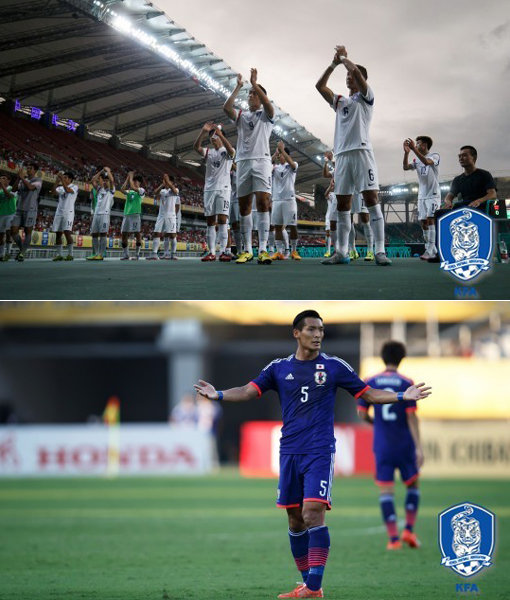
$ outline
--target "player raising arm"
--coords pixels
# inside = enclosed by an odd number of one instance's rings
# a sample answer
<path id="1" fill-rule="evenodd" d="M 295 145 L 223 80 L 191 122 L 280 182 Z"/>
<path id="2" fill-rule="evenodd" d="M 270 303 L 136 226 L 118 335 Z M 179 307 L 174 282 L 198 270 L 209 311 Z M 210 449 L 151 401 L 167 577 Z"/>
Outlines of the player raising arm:
<path id="1" fill-rule="evenodd" d="M 335 174 L 335 192 L 338 203 L 338 251 L 332 258 L 324 260 L 322 264 L 348 264 L 350 260 L 348 254 L 349 234 L 351 227 L 351 208 L 352 196 L 355 191 L 361 191 L 370 215 L 370 219 L 375 241 L 375 263 L 380 266 L 392 265 L 385 253 L 384 242 L 384 223 L 382 211 L 378 199 L 378 183 L 377 168 L 369 134 L 374 102 L 374 95 L 367 83 L 367 70 L 363 66 L 355 64 L 347 58 L 347 52 L 344 46 L 337 46 L 332 62 L 317 82 L 316 88 L 336 113 L 334 141 Z M 334 70 L 341 62 L 347 70 L 346 83 L 349 93 L 348 97 L 335 94 L 327 85 L 329 79 Z"/>
<path id="2" fill-rule="evenodd" d="M 322 318 L 315 310 L 307 310 L 298 314 L 293 321 L 293 336 L 297 343 L 296 354 L 273 361 L 264 368 L 260 375 L 244 386 L 218 392 L 211 383 L 200 380 L 194 387 L 199 394 L 214 400 L 242 401 L 257 398 L 270 389 L 278 393 L 282 410 L 283 424 L 280 445 L 280 472 L 277 506 L 287 510 L 291 551 L 304 582 L 290 593 L 282 594 L 278 598 L 323 598 L 321 585 L 330 545 L 329 531 L 325 523 L 325 511 L 331 508 L 331 488 L 335 461 L 334 408 L 337 388 L 343 388 L 357 398 L 362 398 L 371 403 L 401 403 L 423 399 L 430 395 L 430 388 L 421 383 L 398 393 L 371 388 L 359 378 L 350 365 L 341 359 L 321 352 L 324 329 Z"/>
<path id="3" fill-rule="evenodd" d="M 252 68 L 250 78 L 251 87 L 248 97 L 248 111 L 234 109 L 235 101 L 243 85 L 242 75 L 238 75 L 237 84 L 231 95 L 224 104 L 224 112 L 237 124 L 238 136 L 236 154 L 236 182 L 240 216 L 240 227 L 244 245 L 244 251 L 235 262 L 243 265 L 253 259 L 252 242 L 252 196 L 254 195 L 258 214 L 259 264 L 271 264 L 272 261 L 267 251 L 270 223 L 270 205 L 272 181 L 272 167 L 269 141 L 274 125 L 274 110 L 265 90 L 258 82 L 258 74 L 256 69 Z"/>

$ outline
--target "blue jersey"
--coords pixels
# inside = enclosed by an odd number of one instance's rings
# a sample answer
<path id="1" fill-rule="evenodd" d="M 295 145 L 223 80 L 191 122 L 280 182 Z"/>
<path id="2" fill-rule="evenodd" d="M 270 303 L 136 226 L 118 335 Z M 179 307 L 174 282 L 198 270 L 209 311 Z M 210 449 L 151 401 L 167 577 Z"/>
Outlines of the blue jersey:
<path id="1" fill-rule="evenodd" d="M 296 359 L 295 355 L 274 360 L 266 366 L 258 377 L 251 382 L 257 388 L 259 395 L 271 389 L 278 393 L 282 411 L 283 423 L 280 450 L 281 454 L 333 453 L 335 449 L 334 426 L 334 405 L 337 387 L 341 387 L 357 398 L 369 388 L 359 377 L 349 364 L 337 357 L 321 353 L 316 359 L 304 361 Z"/>
<path id="2" fill-rule="evenodd" d="M 410 452 L 414 457 L 415 445 L 409 428 L 406 412 L 416 411 L 416 401 L 405 401 L 392 404 L 374 404 L 374 438 L 373 449 L 376 456 L 383 455 L 395 456 L 404 453 Z M 386 371 L 368 379 L 367 384 L 372 388 L 396 392 L 404 392 L 414 382 L 395 371 Z M 357 406 L 362 410 L 368 410 L 369 403 L 360 398 Z"/>

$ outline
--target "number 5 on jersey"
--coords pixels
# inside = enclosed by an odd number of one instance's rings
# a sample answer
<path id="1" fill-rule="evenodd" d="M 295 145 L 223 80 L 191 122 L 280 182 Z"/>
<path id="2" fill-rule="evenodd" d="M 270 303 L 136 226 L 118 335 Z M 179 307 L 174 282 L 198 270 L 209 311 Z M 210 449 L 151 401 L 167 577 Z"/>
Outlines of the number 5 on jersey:
<path id="1" fill-rule="evenodd" d="M 301 386 L 301 391 L 302 397 L 301 395 L 300 401 L 303 403 L 307 402 L 308 398 L 308 392 L 309 386 L 303 386 L 302 388 Z"/>

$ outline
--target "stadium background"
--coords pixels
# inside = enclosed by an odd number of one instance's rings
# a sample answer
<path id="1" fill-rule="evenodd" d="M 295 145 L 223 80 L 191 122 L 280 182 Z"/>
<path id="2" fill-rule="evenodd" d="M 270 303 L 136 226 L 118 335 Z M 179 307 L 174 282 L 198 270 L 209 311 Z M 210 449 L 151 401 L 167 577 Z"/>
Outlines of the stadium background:
<path id="1" fill-rule="evenodd" d="M 440 557 L 437 547 L 437 513 L 455 503 L 470 500 L 495 511 L 498 519 L 498 542 L 494 568 L 475 580 L 486 597 L 504 599 L 509 581 L 503 565 L 508 553 L 510 446 L 509 430 L 510 404 L 504 383 L 510 362 L 510 310 L 506 302 L 221 302 L 164 302 L 4 302 L 0 307 L 0 497 L 2 598 L 56 598 L 77 595 L 101 599 L 132 598 L 273 597 L 294 581 L 283 514 L 273 508 L 275 428 L 280 416 L 277 398 L 272 394 L 250 403 L 225 403 L 218 425 L 219 467 L 209 433 L 198 425 L 169 423 L 169 415 L 201 375 L 219 388 L 244 384 L 275 356 L 286 356 L 294 350 L 289 324 L 296 313 L 309 306 L 319 310 L 327 323 L 324 351 L 342 356 L 365 376 L 382 369 L 377 356 L 382 342 L 390 337 L 406 341 L 409 355 L 400 370 L 434 386 L 434 395 L 418 407 L 426 459 L 422 481 L 422 501 L 417 529 L 424 548 L 391 556 L 384 554 L 384 534 L 371 475 L 370 429 L 358 422 L 353 399 L 339 392 L 335 416 L 339 445 L 333 511 L 328 516 L 333 543 L 325 584 L 330 597 L 431 598 L 451 598 L 460 580 L 439 567 Z M 120 399 L 120 447 L 118 428 L 103 423 L 103 410 L 113 395 Z M 397 513 L 402 516 L 403 486 L 397 485 Z M 110 451 L 120 448 L 120 467 Z M 240 469 L 239 445 L 244 431 L 244 438 Z"/>

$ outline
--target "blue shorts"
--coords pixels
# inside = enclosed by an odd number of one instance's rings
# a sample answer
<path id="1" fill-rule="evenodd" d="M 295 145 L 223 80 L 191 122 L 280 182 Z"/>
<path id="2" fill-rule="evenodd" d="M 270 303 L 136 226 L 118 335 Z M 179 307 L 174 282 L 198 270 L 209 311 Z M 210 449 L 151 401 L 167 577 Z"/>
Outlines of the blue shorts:
<path id="1" fill-rule="evenodd" d="M 327 505 L 327 509 L 331 509 L 331 491 L 334 472 L 335 454 L 329 453 L 325 454 L 304 454 L 280 455 L 280 470 L 277 500 L 277 506 L 283 508 L 290 508 L 302 506 L 303 502 L 308 501 L 320 502 Z"/>
<path id="2" fill-rule="evenodd" d="M 376 483 L 380 485 L 391 484 L 394 482 L 394 473 L 397 468 L 400 472 L 402 481 L 408 485 L 418 478 L 419 473 L 416 461 L 415 450 L 411 453 L 406 453 L 400 456 L 376 455 Z"/>

